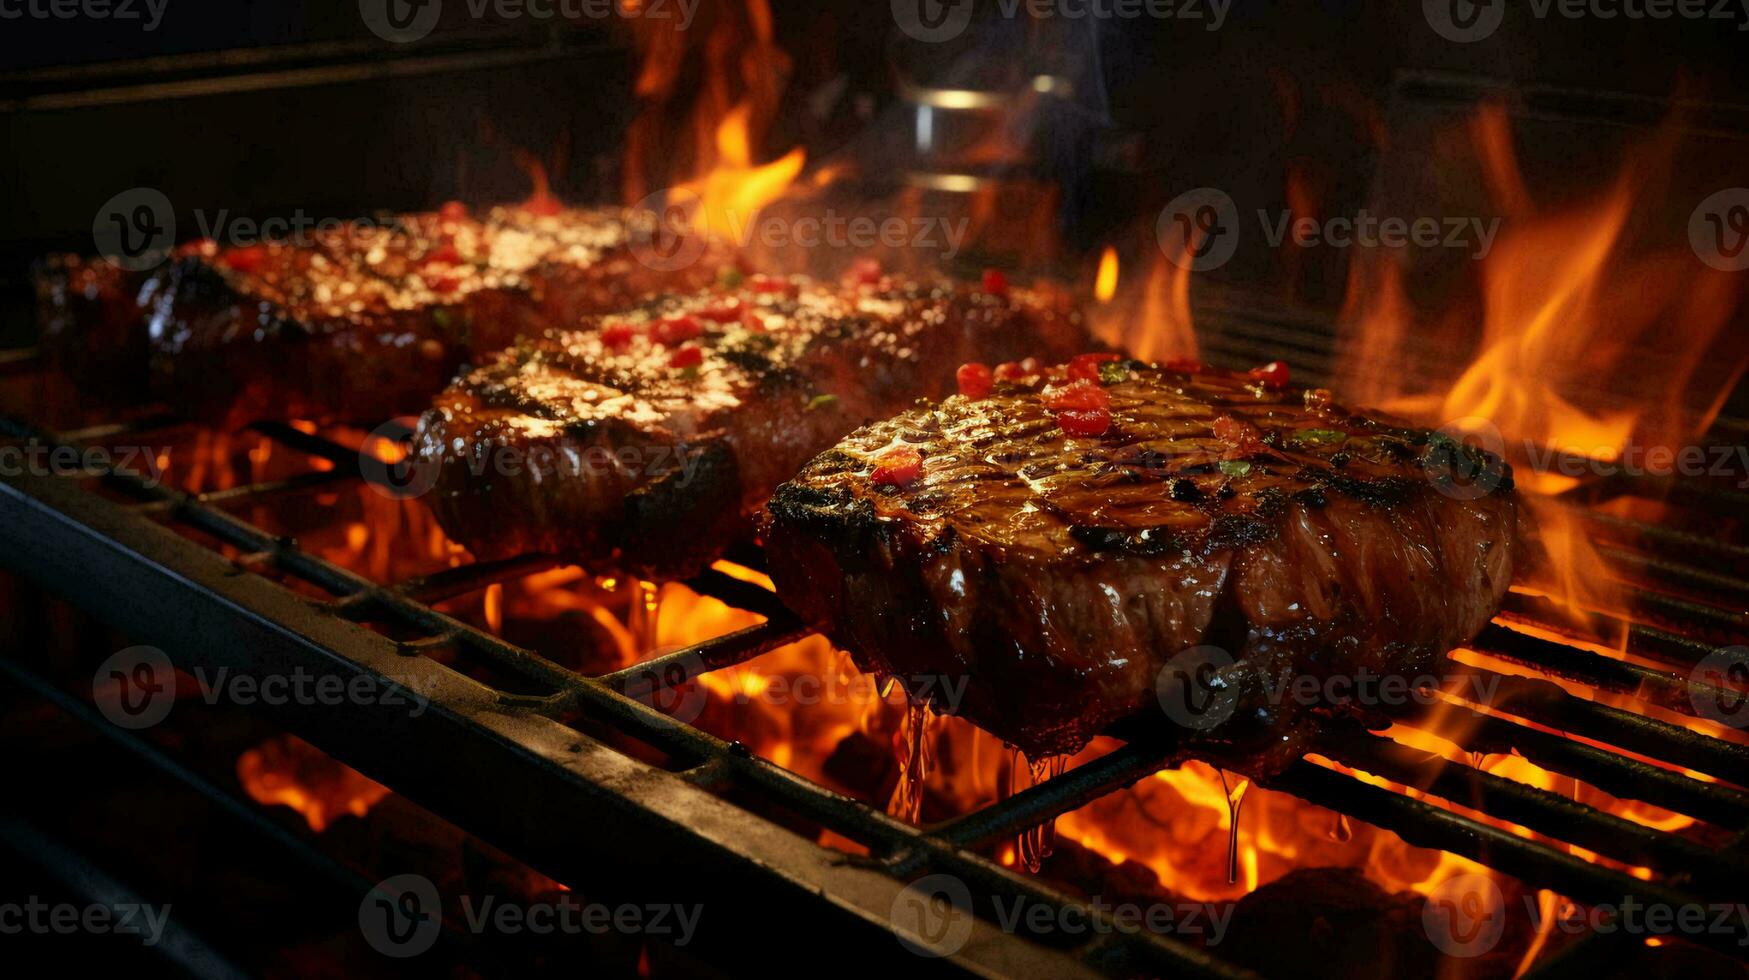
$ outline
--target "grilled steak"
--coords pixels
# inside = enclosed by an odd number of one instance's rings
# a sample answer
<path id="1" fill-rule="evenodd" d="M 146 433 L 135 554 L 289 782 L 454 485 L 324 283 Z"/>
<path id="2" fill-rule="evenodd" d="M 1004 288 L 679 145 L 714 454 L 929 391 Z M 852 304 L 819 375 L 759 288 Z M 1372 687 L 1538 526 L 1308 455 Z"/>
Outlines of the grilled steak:
<path id="1" fill-rule="evenodd" d="M 180 247 L 165 266 L 148 273 L 123 273 L 104 260 L 51 259 L 39 277 L 38 292 L 47 351 L 74 381 L 95 389 L 142 377 L 146 382 L 121 391 L 124 401 L 152 396 L 189 415 L 240 423 L 263 417 L 338 417 L 369 421 L 421 410 L 463 362 L 501 348 L 518 335 L 573 324 L 582 313 L 613 311 L 664 289 L 693 289 L 712 280 L 727 257 L 718 251 L 676 271 L 650 268 L 633 256 L 631 216 L 617 211 L 568 211 L 550 215 L 500 207 L 478 221 L 457 210 L 402 216 L 386 226 L 351 226 L 318 232 L 308 244 L 268 243 L 225 249 L 209 241 Z"/>
<path id="2" fill-rule="evenodd" d="M 1244 376 L 1083 357 L 1064 371 L 999 383 L 987 398 L 954 397 L 858 430 L 773 493 L 765 533 L 770 571 L 785 601 L 873 671 L 890 676 L 1032 754 L 1070 752 L 1120 719 L 1151 714 L 1153 731 L 1178 731 L 1265 771 L 1287 759 L 1311 717 L 1298 678 L 1426 676 L 1447 650 L 1475 636 L 1496 610 L 1512 574 L 1515 507 L 1509 470 L 1498 459 L 1433 434 L 1358 415 L 1329 402 L 1329 393 L 1288 388 L 1279 365 Z"/>
<path id="3" fill-rule="evenodd" d="M 745 284 L 662 298 L 632 312 L 589 320 L 583 327 L 521 342 L 451 386 L 422 418 L 415 438 L 415 486 L 435 485 L 428 498 L 446 532 L 482 559 L 534 552 L 553 554 L 595 569 L 620 569 L 659 579 L 692 575 L 751 525 L 750 516 L 781 481 L 858 424 L 893 413 L 918 398 L 952 391 L 954 367 L 974 352 L 1073 351 L 1089 344 L 1077 313 L 1054 294 L 893 281 L 836 286 L 756 276 Z"/>

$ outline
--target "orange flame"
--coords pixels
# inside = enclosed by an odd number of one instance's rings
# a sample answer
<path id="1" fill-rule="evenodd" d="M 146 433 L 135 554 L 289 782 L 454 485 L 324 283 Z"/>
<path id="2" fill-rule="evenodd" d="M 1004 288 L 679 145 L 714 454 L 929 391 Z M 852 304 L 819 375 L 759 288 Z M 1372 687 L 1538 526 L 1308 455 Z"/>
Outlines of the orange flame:
<path id="1" fill-rule="evenodd" d="M 252 799 L 264 805 L 287 805 L 304 817 L 312 830 L 319 833 L 342 815 L 365 816 L 373 806 L 389 794 L 389 790 L 293 735 L 277 736 L 242 754 L 237 760 L 237 775 L 243 787 Z"/>
<path id="2" fill-rule="evenodd" d="M 1116 295 L 1119 279 L 1119 262 L 1116 249 L 1108 246 L 1102 254 L 1097 271 L 1094 294 L 1099 303 L 1109 303 Z"/>

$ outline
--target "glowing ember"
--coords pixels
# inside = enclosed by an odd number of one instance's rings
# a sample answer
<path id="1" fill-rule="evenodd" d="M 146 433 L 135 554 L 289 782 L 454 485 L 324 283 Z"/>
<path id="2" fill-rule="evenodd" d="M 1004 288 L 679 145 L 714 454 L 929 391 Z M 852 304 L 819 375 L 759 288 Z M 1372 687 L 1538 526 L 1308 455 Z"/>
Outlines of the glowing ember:
<path id="1" fill-rule="evenodd" d="M 294 736 L 283 734 L 243 753 L 237 761 L 237 775 L 243 787 L 252 799 L 264 805 L 286 805 L 303 816 L 312 830 L 319 833 L 342 815 L 365 816 L 374 805 L 389 794 L 389 790 Z"/>

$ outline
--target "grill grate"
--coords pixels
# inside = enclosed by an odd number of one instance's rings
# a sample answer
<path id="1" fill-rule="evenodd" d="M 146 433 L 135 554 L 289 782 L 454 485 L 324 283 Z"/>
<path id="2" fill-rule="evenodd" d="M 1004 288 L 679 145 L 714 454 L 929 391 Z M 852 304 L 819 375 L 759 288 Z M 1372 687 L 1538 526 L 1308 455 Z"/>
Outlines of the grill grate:
<path id="1" fill-rule="evenodd" d="M 394 729 L 381 718 L 302 719 L 318 746 L 422 802 L 434 795 L 453 822 L 543 851 L 556 875 L 579 860 L 575 835 L 540 826 L 606 811 L 647 821 L 653 845 L 718 860 L 776 888 L 827 896 L 820 909 L 880 933 L 905 882 L 929 871 L 952 873 L 982 893 L 1063 907 L 1076 899 L 974 853 L 1183 760 L 1170 745 L 1133 732 L 1124 747 L 998 802 L 934 827 L 915 828 L 654 710 L 645 700 L 700 673 L 737 665 L 809 634 L 768 590 L 712 570 L 687 583 L 696 591 L 764 617 L 767 621 L 601 677 L 584 676 L 432 608 L 432 604 L 545 569 L 554 563 L 539 556 L 474 564 L 395 584 L 374 583 L 226 511 L 363 479 L 356 450 L 282 424 L 260 424 L 255 430 L 277 443 L 333 464 L 331 469 L 197 496 L 153 486 L 123 472 L 96 475 L 134 503 L 117 504 L 63 477 L 22 475 L 0 484 L 0 540 L 7 563 L 131 633 L 171 649 L 179 665 L 292 666 L 377 675 L 433 693 L 434 722 Z M 1597 512 L 1576 501 L 1574 511 L 1614 540 L 1609 556 L 1668 581 L 1703 584 L 1739 608 L 1633 590 L 1629 595 L 1666 625 L 1631 627 L 1625 651 L 1655 668 L 1493 625 L 1470 647 L 1543 676 L 1526 678 L 1465 666 L 1505 695 L 1495 710 L 1447 702 L 1470 754 L 1509 752 L 1623 798 L 1652 802 L 1718 828 L 1732 839 L 1722 850 L 1634 823 L 1548 791 L 1414 750 L 1362 729 L 1332 729 L 1306 757 L 1263 785 L 1392 831 L 1413 845 L 1443 849 L 1582 902 L 1636 901 L 1677 906 L 1737 900 L 1749 866 L 1749 794 L 1729 784 L 1749 787 L 1749 747 L 1567 693 L 1554 678 L 1638 696 L 1676 713 L 1694 714 L 1689 674 L 1720 634 L 1743 635 L 1749 582 L 1689 563 L 1697 555 L 1741 569 L 1749 548 Z M 1246 975 L 1202 950 L 1169 937 L 1105 929 L 1078 945 L 1046 946 L 978 922 L 974 941 L 949 961 L 970 971 L 1049 975 L 1161 968 L 1204 975 Z M 714 795 L 731 787 L 868 846 L 874 859 L 855 863 L 820 847 Z M 447 646 L 464 650 L 551 691 L 533 696 L 485 689 L 423 655 Z M 655 746 L 673 757 L 674 773 L 635 763 L 562 722 L 579 716 Z M 76 446 L 165 424 L 155 418 L 55 435 L 18 421 L 0 425 L 0 437 Z M 1466 808 L 1653 873 L 1650 881 L 1470 816 Z M 1502 619 L 1556 630 L 1548 603 L 1515 594 Z M 330 599 L 311 604 L 256 573 L 268 568 L 323 590 Z M 1749 512 L 1749 496 L 1710 490 L 1684 498 L 1697 506 Z M 234 561 L 163 526 L 162 519 L 241 551 Z M 493 788 L 540 804 L 538 815 L 505 813 Z M 1742 958 L 1741 936 L 1708 934 L 1691 938 Z M 414 632 L 396 642 L 361 625 L 368 621 Z M 26 367 L 29 358 L 0 356 L 0 363 Z"/>

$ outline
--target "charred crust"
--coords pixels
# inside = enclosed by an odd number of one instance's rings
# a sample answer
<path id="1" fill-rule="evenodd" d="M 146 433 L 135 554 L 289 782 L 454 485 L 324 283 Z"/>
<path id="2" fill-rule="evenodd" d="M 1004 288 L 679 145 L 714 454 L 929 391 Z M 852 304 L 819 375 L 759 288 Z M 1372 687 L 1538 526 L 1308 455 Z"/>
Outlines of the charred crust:
<path id="1" fill-rule="evenodd" d="M 772 519 L 811 534 L 827 536 L 870 534 L 879 522 L 872 503 L 848 492 L 823 488 L 798 480 L 780 486 L 770 499 L 767 506 Z"/>
<path id="2" fill-rule="evenodd" d="M 650 557 L 641 566 L 688 571 L 713 559 L 713 549 L 724 543 L 720 532 L 737 522 L 740 516 L 739 472 L 735 455 L 725 443 L 718 441 L 695 446 L 677 446 L 678 452 L 699 454 L 689 474 L 686 468 L 673 468 L 626 495 L 624 500 L 625 528 L 620 537 L 623 548 Z"/>

